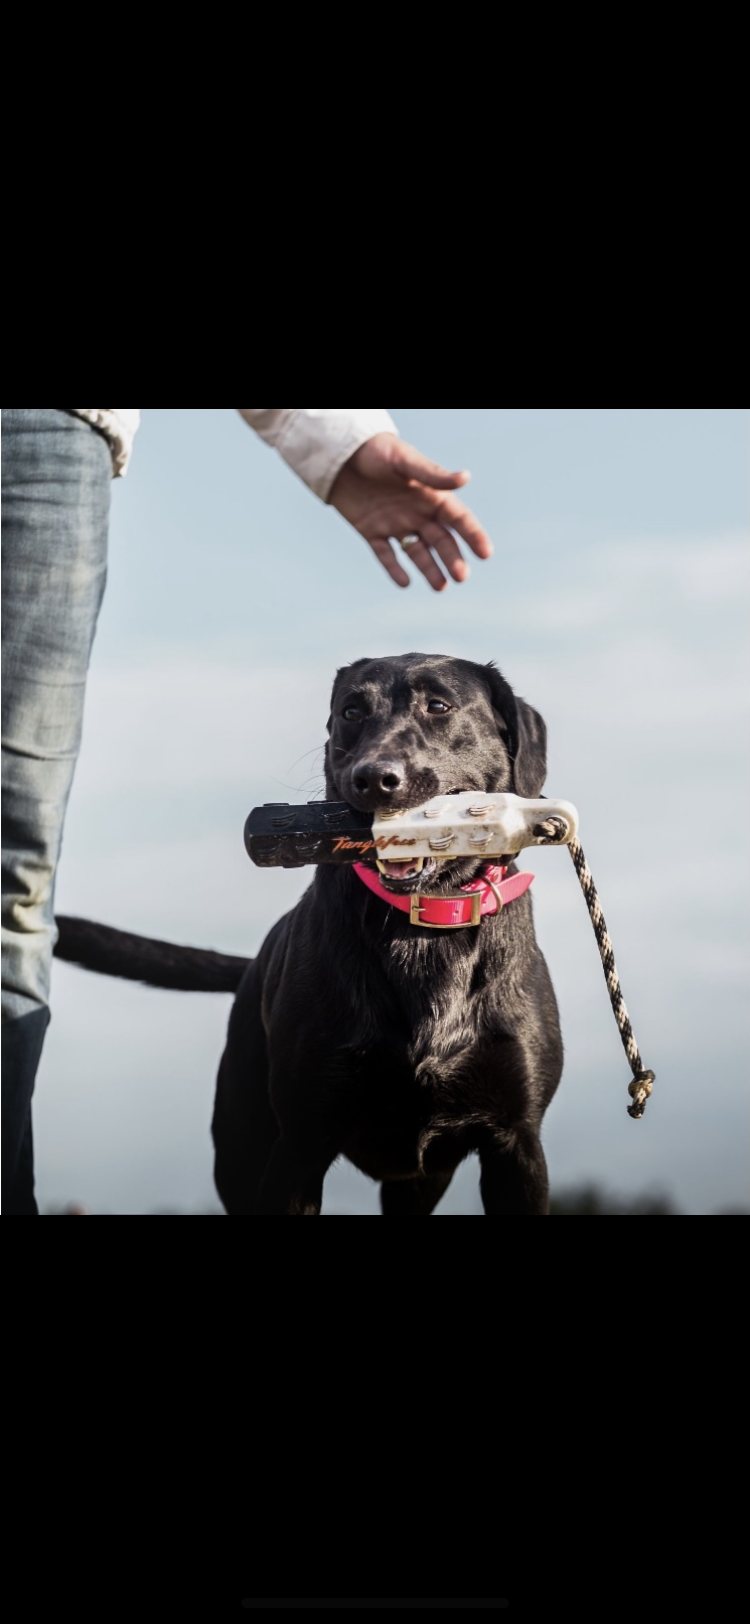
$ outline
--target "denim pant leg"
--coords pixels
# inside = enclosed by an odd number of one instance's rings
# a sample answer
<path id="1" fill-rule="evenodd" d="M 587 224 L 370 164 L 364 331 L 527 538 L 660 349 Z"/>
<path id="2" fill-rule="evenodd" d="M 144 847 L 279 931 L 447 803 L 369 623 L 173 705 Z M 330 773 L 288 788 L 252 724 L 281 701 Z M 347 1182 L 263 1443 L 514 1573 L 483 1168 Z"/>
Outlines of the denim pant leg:
<path id="1" fill-rule="evenodd" d="M 2 1197 L 4 1214 L 35 1214 L 30 1102 L 49 1014 L 48 999 L 52 951 L 56 935 L 53 910 L 55 872 L 61 845 L 64 817 L 80 743 L 86 675 L 105 579 L 112 465 L 107 441 L 87 423 L 55 409 L 2 409 Z"/>

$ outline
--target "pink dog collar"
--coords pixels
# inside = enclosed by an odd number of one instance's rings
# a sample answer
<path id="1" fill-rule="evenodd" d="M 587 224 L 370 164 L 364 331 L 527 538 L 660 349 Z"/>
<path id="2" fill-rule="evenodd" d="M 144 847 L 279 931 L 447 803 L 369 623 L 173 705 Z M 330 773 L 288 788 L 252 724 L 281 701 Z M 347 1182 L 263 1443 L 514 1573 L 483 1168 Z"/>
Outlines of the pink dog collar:
<path id="1" fill-rule="evenodd" d="M 383 886 L 377 872 L 356 862 L 352 868 L 363 883 L 374 893 L 391 906 L 408 913 L 412 924 L 434 928 L 456 928 L 466 925 L 479 925 L 481 917 L 499 912 L 500 908 L 524 893 L 532 883 L 535 875 L 522 871 L 505 880 L 506 868 L 488 863 L 483 865 L 480 876 L 457 893 L 439 897 L 416 892 L 406 896 L 395 895 Z"/>

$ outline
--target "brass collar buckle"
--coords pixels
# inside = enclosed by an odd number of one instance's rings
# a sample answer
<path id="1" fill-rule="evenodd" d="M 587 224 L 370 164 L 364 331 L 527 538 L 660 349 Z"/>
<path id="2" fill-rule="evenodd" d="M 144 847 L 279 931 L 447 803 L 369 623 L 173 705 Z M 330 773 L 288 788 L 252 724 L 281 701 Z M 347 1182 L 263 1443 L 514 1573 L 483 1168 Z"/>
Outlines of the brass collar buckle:
<path id="1" fill-rule="evenodd" d="M 431 897 L 416 893 L 410 897 L 410 923 L 424 928 L 445 929 L 456 929 L 479 925 L 481 921 L 481 911 L 482 893 L 478 890 L 470 893 L 462 892 Z M 427 903 L 459 901 L 463 903 L 471 901 L 471 918 L 451 923 L 442 923 L 420 918 L 421 905 Z"/>

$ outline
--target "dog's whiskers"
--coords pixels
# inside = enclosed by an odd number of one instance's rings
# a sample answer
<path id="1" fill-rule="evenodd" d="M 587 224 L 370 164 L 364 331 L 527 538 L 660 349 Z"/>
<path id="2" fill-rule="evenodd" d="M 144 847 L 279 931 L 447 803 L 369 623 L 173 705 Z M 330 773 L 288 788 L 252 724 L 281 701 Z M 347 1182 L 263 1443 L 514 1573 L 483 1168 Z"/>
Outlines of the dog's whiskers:
<path id="1" fill-rule="evenodd" d="M 325 748 L 325 744 L 313 747 L 309 751 L 302 754 L 290 766 L 287 770 L 292 772 L 299 762 L 316 752 L 323 752 Z"/>

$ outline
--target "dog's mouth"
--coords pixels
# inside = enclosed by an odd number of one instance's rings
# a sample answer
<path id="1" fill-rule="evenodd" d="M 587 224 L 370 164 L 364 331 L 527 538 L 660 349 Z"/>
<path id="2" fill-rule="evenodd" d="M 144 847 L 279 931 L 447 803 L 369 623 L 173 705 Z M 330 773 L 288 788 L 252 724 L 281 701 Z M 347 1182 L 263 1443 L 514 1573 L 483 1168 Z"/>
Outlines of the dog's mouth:
<path id="1" fill-rule="evenodd" d="M 401 860 L 376 858 L 376 865 L 383 878 L 395 889 L 413 889 L 416 880 L 423 884 L 430 879 L 438 870 L 438 860 L 431 857 L 415 857 Z M 461 786 L 442 792 L 448 794 L 458 794 L 462 792 Z"/>
<path id="2" fill-rule="evenodd" d="M 419 856 L 405 859 L 382 859 L 378 857 L 365 859 L 366 866 L 376 866 L 386 888 L 396 891 L 416 889 L 418 884 L 422 885 L 430 881 L 438 871 L 440 859 Z M 459 794 L 467 790 L 480 787 L 476 784 L 455 786 L 438 792 L 442 794 Z"/>
<path id="3" fill-rule="evenodd" d="M 434 858 L 421 856 L 403 860 L 375 860 L 377 868 L 389 888 L 399 889 L 412 888 L 417 881 L 423 883 L 437 873 L 437 862 Z"/>

